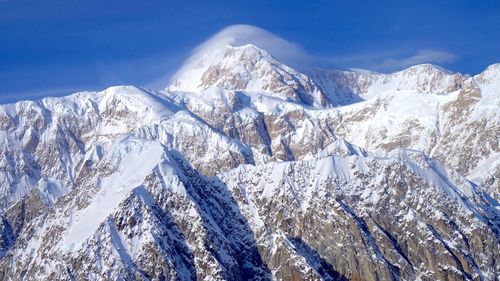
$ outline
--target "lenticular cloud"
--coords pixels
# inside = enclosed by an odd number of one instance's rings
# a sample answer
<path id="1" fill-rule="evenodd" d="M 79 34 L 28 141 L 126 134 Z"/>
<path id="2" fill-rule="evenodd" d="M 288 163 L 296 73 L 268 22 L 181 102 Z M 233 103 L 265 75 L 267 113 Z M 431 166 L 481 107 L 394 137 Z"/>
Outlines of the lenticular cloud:
<path id="1" fill-rule="evenodd" d="M 287 61 L 299 59 L 307 55 L 305 51 L 297 44 L 286 40 L 273 34 L 270 32 L 254 26 L 248 25 L 233 25 L 223 29 L 195 48 L 195 52 L 211 50 L 219 48 L 225 45 L 240 46 L 248 44 L 252 44 L 271 53 L 274 56 L 281 60 Z"/>
<path id="2" fill-rule="evenodd" d="M 194 64 L 199 61 L 202 56 L 214 56 L 227 45 L 235 47 L 242 46 L 248 44 L 252 44 L 268 52 L 280 61 L 291 65 L 307 61 L 312 57 L 301 47 L 297 44 L 286 40 L 277 36 L 270 32 L 252 25 L 239 24 L 228 26 L 206 40 L 206 41 L 194 48 L 190 57 L 185 63 L 178 73 L 183 72 L 183 69 L 193 68 Z"/>

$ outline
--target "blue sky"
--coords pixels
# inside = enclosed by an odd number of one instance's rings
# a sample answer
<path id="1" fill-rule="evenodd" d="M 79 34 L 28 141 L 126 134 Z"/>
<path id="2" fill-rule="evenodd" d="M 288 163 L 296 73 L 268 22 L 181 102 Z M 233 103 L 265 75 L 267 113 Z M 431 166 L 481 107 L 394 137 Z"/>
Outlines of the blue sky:
<path id="1" fill-rule="evenodd" d="M 500 62 L 500 0 L 413 1 L 358 1 L 354 0 L 306 1 L 285 0 L 273 1 L 198 1 L 56 0 L 47 1 L 31 0 L 0 0 L 0 99 L 2 103 L 70 93 L 79 90 L 100 90 L 112 85 L 129 84 L 156 88 L 178 69 L 191 50 L 224 27 L 235 24 L 247 24 L 257 26 L 298 45 L 318 59 L 320 66 L 332 68 L 364 68 L 386 72 L 401 69 L 412 64 L 428 62 L 440 65 L 451 70 L 476 74 L 492 63 Z"/>

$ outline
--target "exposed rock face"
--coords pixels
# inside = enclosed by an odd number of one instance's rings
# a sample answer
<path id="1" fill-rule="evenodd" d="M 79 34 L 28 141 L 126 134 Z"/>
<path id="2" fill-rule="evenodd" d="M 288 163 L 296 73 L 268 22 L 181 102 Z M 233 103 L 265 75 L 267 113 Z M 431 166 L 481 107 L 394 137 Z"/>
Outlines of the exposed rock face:
<path id="1" fill-rule="evenodd" d="M 499 112 L 500 70 L 496 64 L 474 77 L 451 73 L 430 65 L 417 66 L 392 74 L 317 70 L 306 75 L 278 62 L 266 52 L 251 45 L 224 48 L 216 53 L 198 58 L 194 68 L 180 71 L 167 91 L 152 91 L 126 86 L 33 102 L 25 101 L 0 107 L 0 279 L 13 280 L 51 279 L 176 280 L 210 279 L 349 280 L 495 280 L 499 273 L 500 217 L 497 200 L 500 193 Z"/>
<path id="2" fill-rule="evenodd" d="M 446 172 L 439 164 L 419 153 L 400 149 L 398 158 L 382 159 L 367 157 L 351 156 L 347 158 L 331 157 L 309 162 L 294 162 L 266 165 L 257 167 L 247 166 L 240 167 L 224 175 L 222 179 L 237 194 L 241 194 L 241 207 L 261 230 L 255 233 L 270 233 L 285 240 L 285 244 L 272 247 L 289 247 L 300 252 L 293 241 L 305 245 L 321 257 L 338 272 L 349 279 L 374 280 L 378 278 L 382 280 L 401 279 L 407 280 L 422 279 L 460 279 L 481 278 L 477 273 L 483 271 L 477 268 L 491 269 L 491 275 L 487 274 L 482 277 L 492 279 L 498 271 L 496 254 L 489 256 L 487 248 L 498 251 L 497 227 L 484 226 L 480 229 L 468 229 L 484 218 L 493 206 L 486 202 L 469 202 L 463 194 L 476 193 L 466 181 L 456 182 L 445 187 L 438 183 L 442 178 L 433 183 L 422 178 L 422 174 Z M 490 207 L 474 209 L 464 212 L 463 207 L 476 205 Z M 474 237 L 488 232 L 491 239 L 483 240 Z M 462 197 L 467 201 L 460 202 L 453 199 Z M 286 239 L 292 239 L 292 245 L 286 245 Z M 271 258 L 270 267 L 274 268 Z M 489 219 L 497 221 L 498 217 Z"/>

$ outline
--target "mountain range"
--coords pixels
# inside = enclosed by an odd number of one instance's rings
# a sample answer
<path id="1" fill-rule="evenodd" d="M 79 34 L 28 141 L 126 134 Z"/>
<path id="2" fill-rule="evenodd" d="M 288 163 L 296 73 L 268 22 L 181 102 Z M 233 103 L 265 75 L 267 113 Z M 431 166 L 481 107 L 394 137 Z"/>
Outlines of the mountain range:
<path id="1" fill-rule="evenodd" d="M 119 85 L 100 92 L 80 92 L 68 96 L 0 105 L 0 280 L 421 280 L 497 280 L 500 273 L 500 64 L 492 65 L 478 75 L 455 73 L 430 64 L 418 65 L 390 74 L 359 70 L 294 69 L 277 60 L 272 54 L 252 44 L 227 45 L 197 50 L 162 91 Z"/>

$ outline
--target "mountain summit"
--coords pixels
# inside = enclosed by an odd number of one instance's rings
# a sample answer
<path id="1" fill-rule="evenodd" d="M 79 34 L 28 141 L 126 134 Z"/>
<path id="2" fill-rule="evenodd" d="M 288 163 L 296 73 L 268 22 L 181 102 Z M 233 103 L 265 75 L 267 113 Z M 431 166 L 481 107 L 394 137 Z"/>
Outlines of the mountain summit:
<path id="1" fill-rule="evenodd" d="M 171 91 L 178 91 L 199 92 L 211 86 L 217 87 L 229 90 L 262 93 L 304 103 L 308 105 L 325 106 L 328 102 L 322 93 L 307 76 L 279 62 L 268 53 L 251 44 L 235 47 L 228 45 L 215 51 L 199 50 L 195 57 L 188 60 L 188 64 L 181 69 L 174 77 L 172 82 L 167 89 Z"/>

